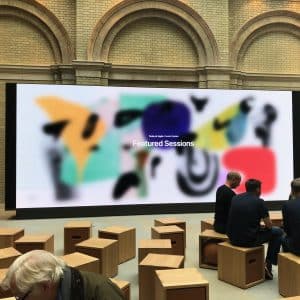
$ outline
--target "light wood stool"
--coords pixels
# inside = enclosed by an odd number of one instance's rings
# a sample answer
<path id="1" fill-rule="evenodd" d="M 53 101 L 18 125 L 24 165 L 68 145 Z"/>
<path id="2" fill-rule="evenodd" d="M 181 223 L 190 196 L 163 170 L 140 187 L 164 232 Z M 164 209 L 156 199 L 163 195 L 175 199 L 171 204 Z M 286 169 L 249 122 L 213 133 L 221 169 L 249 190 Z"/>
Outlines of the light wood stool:
<path id="1" fill-rule="evenodd" d="M 291 253 L 278 253 L 278 283 L 280 296 L 281 295 L 285 297 L 296 296 L 300 296 L 300 284 L 299 286 L 300 278 L 300 256 L 297 256 Z"/>
<path id="2" fill-rule="evenodd" d="M 227 235 L 218 233 L 213 230 L 209 229 L 206 230 L 200 233 L 199 238 L 199 268 L 217 269 L 218 267 L 217 244 L 224 241 L 228 240 L 228 239 Z M 208 250 L 209 251 L 211 252 L 209 256 L 209 258 L 207 254 Z"/>
<path id="3" fill-rule="evenodd" d="M 14 241 L 24 236 L 24 229 L 22 228 L 0 228 L 0 248 L 4 248 L 13 247 L 14 245 Z"/>
<path id="4" fill-rule="evenodd" d="M 99 258 L 99 272 L 109 277 L 113 277 L 117 275 L 118 271 L 118 262 L 119 258 L 118 253 L 118 241 L 109 239 L 95 238 L 91 238 L 75 245 L 76 251 L 95 257 Z"/>
<path id="5" fill-rule="evenodd" d="M 111 226 L 100 230 L 98 232 L 98 237 L 100 238 L 113 239 L 118 241 L 119 251 L 119 263 L 122 263 L 136 257 L 136 229 L 132 227 L 115 226 Z"/>
<path id="6" fill-rule="evenodd" d="M 184 268 L 184 257 L 177 255 L 171 255 L 155 254 L 149 253 L 139 264 L 139 299 L 146 300 L 153 300 L 155 295 L 155 275 L 154 271 L 160 269 L 169 269 Z"/>
<path id="7" fill-rule="evenodd" d="M 237 247 L 232 245 L 228 242 L 218 243 L 218 278 L 221 280 L 244 289 L 255 285 L 265 280 L 264 265 L 264 246 L 255 247 L 251 248 Z"/>
<path id="8" fill-rule="evenodd" d="M 67 254 L 75 252 L 75 246 L 76 244 L 88 239 L 91 237 L 92 225 L 93 224 L 89 221 L 70 221 L 64 225 L 64 254 Z"/>
<path id="9" fill-rule="evenodd" d="M 179 227 L 175 225 L 171 225 L 169 226 L 160 226 L 152 227 L 151 230 L 151 235 L 152 239 L 170 239 L 171 241 L 173 254 L 176 255 L 185 255 L 184 238 L 184 230 Z"/>
<path id="10" fill-rule="evenodd" d="M 99 273 L 99 267 L 100 263 L 98 258 L 87 255 L 82 253 L 76 252 L 62 256 L 62 258 L 68 266 L 78 269 L 78 270 L 90 272 Z"/>
<path id="11" fill-rule="evenodd" d="M 13 247 L 10 247 L 6 248 L 0 249 L 0 268 L 8 268 L 14 261 L 17 257 L 21 256 L 21 253 L 14 248 Z"/>
<path id="12" fill-rule="evenodd" d="M 209 286 L 208 281 L 204 279 L 200 272 L 195 268 L 187 268 L 183 269 L 159 270 L 155 271 L 156 275 L 155 282 L 155 300 L 184 300 L 191 299 L 204 300 L 208 300 L 209 294 Z"/>
<path id="13" fill-rule="evenodd" d="M 169 239 L 152 239 L 150 240 L 140 240 L 139 242 L 138 255 L 138 262 L 141 262 L 149 253 L 164 254 L 173 254 L 172 246 L 171 244 L 171 240 Z"/>
<path id="14" fill-rule="evenodd" d="M 175 225 L 179 227 L 184 230 L 184 244 L 186 248 L 186 222 L 182 220 L 176 219 L 178 218 L 174 218 L 168 217 L 170 218 L 165 218 L 155 219 L 154 222 L 154 226 L 166 226 Z"/>
<path id="15" fill-rule="evenodd" d="M 209 229 L 214 230 L 213 223 L 214 225 L 214 220 L 213 218 L 209 218 L 207 219 L 201 220 L 200 225 L 200 229 L 202 233 L 205 230 Z"/>
<path id="16" fill-rule="evenodd" d="M 124 299 L 126 300 L 130 300 L 130 283 L 127 281 L 116 279 L 110 278 L 111 281 L 119 287 L 122 291 L 124 295 Z"/>
<path id="17" fill-rule="evenodd" d="M 23 254 L 32 250 L 45 250 L 49 252 L 54 253 L 54 235 L 52 234 L 47 234 L 43 235 L 25 235 L 17 240 L 14 241 L 14 247 Z"/>

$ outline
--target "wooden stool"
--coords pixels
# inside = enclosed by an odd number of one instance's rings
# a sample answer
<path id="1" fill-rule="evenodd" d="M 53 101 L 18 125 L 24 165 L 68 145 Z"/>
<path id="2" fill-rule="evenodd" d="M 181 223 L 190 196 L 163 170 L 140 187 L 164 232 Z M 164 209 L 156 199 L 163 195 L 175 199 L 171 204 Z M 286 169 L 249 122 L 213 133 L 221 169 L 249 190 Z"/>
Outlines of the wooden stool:
<path id="1" fill-rule="evenodd" d="M 159 219 L 155 219 L 154 222 L 154 226 L 164 226 L 175 225 L 179 227 L 184 230 L 184 244 L 186 248 L 186 222 L 175 218 L 161 218 Z"/>
<path id="2" fill-rule="evenodd" d="M 82 271 L 86 271 L 90 272 L 99 273 L 99 267 L 100 263 L 98 258 L 87 255 L 82 253 L 77 252 L 73 252 L 75 253 L 68 254 L 61 257 L 65 262 L 68 266 L 75 268 Z"/>
<path id="3" fill-rule="evenodd" d="M 122 291 L 124 295 L 124 299 L 126 300 L 130 300 L 130 283 L 127 281 L 125 281 L 117 279 L 110 278 L 111 281 L 119 287 Z"/>
<path id="4" fill-rule="evenodd" d="M 214 225 L 213 227 L 214 222 L 214 219 L 212 218 L 207 219 L 201 220 L 201 223 L 200 228 L 202 233 L 205 230 L 209 229 L 214 230 Z"/>
<path id="5" fill-rule="evenodd" d="M 136 257 L 136 229 L 132 227 L 112 226 L 111 226 L 98 231 L 98 237 L 100 238 L 113 239 L 118 241 L 119 249 L 119 263 L 122 263 Z"/>
<path id="6" fill-rule="evenodd" d="M 164 254 L 173 254 L 172 246 L 171 244 L 171 240 L 169 239 L 152 239 L 150 240 L 140 240 L 139 242 L 138 255 L 138 262 L 141 262 L 149 253 Z"/>
<path id="7" fill-rule="evenodd" d="M 109 239 L 91 238 L 75 245 L 76 251 L 95 257 L 99 258 L 99 272 L 109 277 L 113 277 L 117 275 L 118 271 L 118 241 Z"/>
<path id="8" fill-rule="evenodd" d="M 139 264 L 139 299 L 146 300 L 153 300 L 155 295 L 155 275 L 154 271 L 160 269 L 167 269 L 184 268 L 184 256 L 173 255 L 169 255 L 155 254 L 149 253 Z"/>
<path id="9" fill-rule="evenodd" d="M 24 236 L 24 229 L 22 228 L 0 228 L 0 248 L 4 248 L 13 247 L 14 245 L 14 241 L 18 239 L 23 236 Z"/>
<path id="10" fill-rule="evenodd" d="M 218 261 L 217 250 L 218 249 L 217 244 L 224 241 L 228 240 L 228 239 L 227 235 L 222 234 L 218 233 L 213 230 L 209 229 L 208 229 L 199 234 L 199 267 L 202 268 L 217 269 L 218 265 Z"/>
<path id="11" fill-rule="evenodd" d="M 14 261 L 17 257 L 21 256 L 21 253 L 14 248 L 13 247 L 10 247 L 6 248 L 0 249 L 0 268 L 8 268 Z"/>
<path id="12" fill-rule="evenodd" d="M 64 227 L 64 254 L 67 254 L 75 252 L 75 245 L 91 237 L 92 223 L 89 221 L 73 221 L 66 223 Z"/>
<path id="13" fill-rule="evenodd" d="M 286 300 L 300 300 L 300 296 L 296 296 L 294 297 L 290 297 L 284 299 Z M 281 297 L 281 299 L 282 299 L 282 298 Z"/>
<path id="14" fill-rule="evenodd" d="M 45 250 L 54 253 L 54 235 L 46 234 L 44 235 L 25 235 L 14 242 L 14 247 L 19 251 L 24 254 L 25 253 L 32 250 Z"/>
<path id="15" fill-rule="evenodd" d="M 264 264 L 264 246 L 255 247 L 251 248 L 237 247 L 232 245 L 228 242 L 218 243 L 218 278 L 226 282 L 241 288 L 248 288 L 261 282 L 265 281 Z"/>
<path id="16" fill-rule="evenodd" d="M 185 255 L 184 240 L 184 230 L 179 227 L 175 225 L 171 225 L 169 226 L 160 226 L 152 227 L 151 229 L 151 233 L 152 239 L 170 239 L 171 241 L 173 254 L 176 255 Z"/>
<path id="17" fill-rule="evenodd" d="M 13 296 L 10 290 L 6 290 L 6 291 L 1 288 L 1 285 L 0 288 L 0 299 L 3 299 L 7 297 L 11 297 Z M 2 282 L 2 281 L 5 277 L 6 273 L 8 269 L 6 268 L 4 269 L 0 269 L 0 282 Z M 13 299 L 15 300 L 14 296 L 13 298 L 9 298 L 9 299 Z"/>
<path id="18" fill-rule="evenodd" d="M 278 253 L 278 279 L 279 291 L 280 295 L 285 297 L 296 296 L 300 296 L 300 287 L 299 283 L 300 277 L 300 256 L 297 256 L 291 253 Z"/>
<path id="19" fill-rule="evenodd" d="M 200 272 L 195 268 L 186 268 L 184 269 L 158 270 L 155 271 L 156 275 L 155 282 L 155 300 L 185 300 L 190 299 L 205 300 L 209 300 L 209 286 L 208 281 L 204 279 Z"/>
<path id="20" fill-rule="evenodd" d="M 279 212 L 271 211 L 270 213 L 269 211 L 270 219 L 272 222 L 273 226 L 283 227 L 283 220 L 282 213 L 280 210 Z"/>

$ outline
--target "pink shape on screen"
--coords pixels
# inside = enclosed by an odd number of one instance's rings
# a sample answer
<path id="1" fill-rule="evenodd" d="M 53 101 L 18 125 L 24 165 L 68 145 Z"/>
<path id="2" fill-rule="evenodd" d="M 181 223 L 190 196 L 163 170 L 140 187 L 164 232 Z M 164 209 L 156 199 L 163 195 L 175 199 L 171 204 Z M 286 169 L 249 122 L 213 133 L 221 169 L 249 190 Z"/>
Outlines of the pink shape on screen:
<path id="1" fill-rule="evenodd" d="M 240 148 L 235 148 L 228 151 L 223 155 L 222 160 L 223 165 L 226 169 L 231 170 L 239 171 L 242 175 L 243 179 L 240 186 L 236 190 L 237 194 L 244 191 L 244 184 L 248 179 L 253 178 L 260 180 L 262 183 L 262 194 L 270 193 L 275 189 L 276 183 L 276 159 L 275 155 L 273 151 L 267 148 L 261 147 L 238 147 Z"/>

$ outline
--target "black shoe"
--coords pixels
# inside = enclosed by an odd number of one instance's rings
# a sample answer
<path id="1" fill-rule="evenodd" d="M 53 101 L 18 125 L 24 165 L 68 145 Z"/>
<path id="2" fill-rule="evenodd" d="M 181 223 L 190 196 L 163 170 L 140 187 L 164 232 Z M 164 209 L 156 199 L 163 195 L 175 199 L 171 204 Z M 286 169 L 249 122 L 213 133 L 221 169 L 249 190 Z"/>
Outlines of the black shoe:
<path id="1" fill-rule="evenodd" d="M 273 276 L 271 268 L 268 268 L 266 264 L 265 269 L 265 279 L 268 280 L 272 280 L 273 278 Z"/>

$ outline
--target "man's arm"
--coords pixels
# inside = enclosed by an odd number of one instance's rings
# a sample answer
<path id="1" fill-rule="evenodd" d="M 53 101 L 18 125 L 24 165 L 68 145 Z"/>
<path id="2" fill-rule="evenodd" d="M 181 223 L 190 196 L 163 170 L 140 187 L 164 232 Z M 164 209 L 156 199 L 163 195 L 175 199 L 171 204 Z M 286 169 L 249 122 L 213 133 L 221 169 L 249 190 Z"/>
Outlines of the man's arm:
<path id="1" fill-rule="evenodd" d="M 262 219 L 265 225 L 265 227 L 271 229 L 272 227 L 272 223 L 269 216 L 266 217 Z"/>

